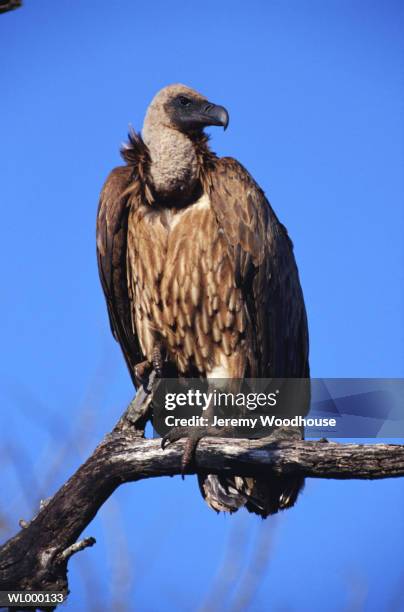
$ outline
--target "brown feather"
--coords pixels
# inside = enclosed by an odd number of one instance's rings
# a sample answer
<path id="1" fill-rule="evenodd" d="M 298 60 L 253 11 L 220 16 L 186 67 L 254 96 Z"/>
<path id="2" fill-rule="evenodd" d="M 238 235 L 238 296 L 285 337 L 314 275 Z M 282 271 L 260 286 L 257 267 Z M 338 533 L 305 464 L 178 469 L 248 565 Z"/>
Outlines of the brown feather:
<path id="1" fill-rule="evenodd" d="M 97 258 L 100 278 L 106 300 L 112 333 L 121 346 L 132 379 L 135 385 L 134 365 L 142 360 L 142 356 L 137 336 L 133 331 L 132 327 L 129 291 L 126 279 L 126 259 L 128 210 L 126 204 L 126 197 L 120 197 L 130 183 L 132 175 L 132 169 L 128 167 L 119 167 L 111 172 L 103 188 L 100 199 L 97 218 Z"/>

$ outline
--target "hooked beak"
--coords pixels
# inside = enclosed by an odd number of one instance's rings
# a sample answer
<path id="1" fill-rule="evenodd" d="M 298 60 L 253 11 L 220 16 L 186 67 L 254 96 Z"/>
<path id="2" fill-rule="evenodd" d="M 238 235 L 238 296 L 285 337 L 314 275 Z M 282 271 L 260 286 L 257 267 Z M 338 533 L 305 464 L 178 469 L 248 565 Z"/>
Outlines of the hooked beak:
<path id="1" fill-rule="evenodd" d="M 201 114 L 201 118 L 203 118 L 205 125 L 222 126 L 226 130 L 228 126 L 229 122 L 229 115 L 227 110 L 222 106 L 218 105 L 208 102 L 203 108 Z"/>

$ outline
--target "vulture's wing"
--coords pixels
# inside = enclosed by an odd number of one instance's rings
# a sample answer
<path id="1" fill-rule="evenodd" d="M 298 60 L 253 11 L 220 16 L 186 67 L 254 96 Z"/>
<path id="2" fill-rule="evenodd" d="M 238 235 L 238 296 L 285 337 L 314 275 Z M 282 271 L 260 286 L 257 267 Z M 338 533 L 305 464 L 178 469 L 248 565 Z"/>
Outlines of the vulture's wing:
<path id="1" fill-rule="evenodd" d="M 211 202 L 220 225 L 226 235 L 235 265 L 236 284 L 243 290 L 249 321 L 248 344 L 249 348 L 250 376 L 284 378 L 309 377 L 308 354 L 308 333 L 305 307 L 292 245 L 285 228 L 278 220 L 263 192 L 243 166 L 231 158 L 220 158 L 211 172 Z"/>
<path id="2" fill-rule="evenodd" d="M 142 356 L 137 336 L 133 331 L 131 320 L 131 309 L 128 292 L 126 265 L 128 211 L 127 198 L 123 195 L 132 178 L 132 167 L 117 167 L 111 172 L 104 185 L 100 198 L 97 219 L 97 258 L 100 277 L 107 304 L 111 328 L 113 335 L 120 344 L 133 381 L 136 387 L 134 368 L 137 363 L 142 361 Z"/>

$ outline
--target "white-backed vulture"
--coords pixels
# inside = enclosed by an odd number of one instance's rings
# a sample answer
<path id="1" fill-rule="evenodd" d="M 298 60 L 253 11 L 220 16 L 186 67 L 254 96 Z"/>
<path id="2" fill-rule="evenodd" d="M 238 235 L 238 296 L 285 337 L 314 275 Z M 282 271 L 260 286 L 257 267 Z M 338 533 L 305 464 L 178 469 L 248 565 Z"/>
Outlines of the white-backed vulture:
<path id="1" fill-rule="evenodd" d="M 160 90 L 147 109 L 141 136 L 133 131 L 121 152 L 126 164 L 112 170 L 102 190 L 97 219 L 97 251 L 100 276 L 106 299 L 113 334 L 120 344 L 134 384 L 152 362 L 161 369 L 160 355 L 166 369 L 185 377 L 228 378 L 262 377 L 275 378 L 309 378 L 308 333 L 304 302 L 291 242 L 285 228 L 278 220 L 263 192 L 245 168 L 232 157 L 219 158 L 210 149 L 203 128 L 214 125 L 228 126 L 228 114 L 225 108 L 211 103 L 202 95 L 184 85 L 172 85 Z M 294 503 L 301 484 L 299 479 L 269 479 L 256 485 L 249 479 L 237 478 L 225 481 L 216 476 L 200 475 L 201 491 L 210 506 L 217 510 L 235 511 L 241 505 L 264 516 Z"/>

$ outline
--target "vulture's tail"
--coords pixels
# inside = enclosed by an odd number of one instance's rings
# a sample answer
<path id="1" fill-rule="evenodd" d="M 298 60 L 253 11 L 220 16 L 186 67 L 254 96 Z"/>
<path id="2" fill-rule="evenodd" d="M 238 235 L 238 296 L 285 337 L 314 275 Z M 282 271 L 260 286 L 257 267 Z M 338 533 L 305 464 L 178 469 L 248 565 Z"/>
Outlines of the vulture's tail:
<path id="1" fill-rule="evenodd" d="M 293 506 L 304 486 L 304 477 L 297 474 L 282 476 L 271 474 L 258 477 L 215 475 L 201 472 L 198 476 L 199 485 L 202 495 L 208 505 L 216 511 L 233 512 L 244 506 L 248 511 L 259 515 L 264 518 L 279 511 Z M 282 404 L 279 403 L 278 409 L 285 415 L 306 414 L 310 403 L 310 382 L 308 378 L 302 379 L 284 379 L 282 383 Z M 303 439 L 304 431 L 298 428 L 292 429 L 277 428 L 272 430 L 268 429 L 262 433 L 274 436 L 274 441 L 285 439 Z M 242 387 L 242 381 L 236 379 L 225 382 L 225 390 L 236 394 Z M 214 381 L 217 387 L 218 381 Z M 211 382 L 213 389 L 215 385 Z"/>
<path id="2" fill-rule="evenodd" d="M 217 512 L 236 512 L 239 508 L 244 507 L 250 512 L 260 515 L 264 518 L 279 511 L 293 506 L 304 485 L 304 478 L 300 476 L 270 476 L 263 479 L 256 479 L 245 477 L 232 476 L 228 477 L 202 473 L 198 475 L 199 486 L 203 497 L 208 505 Z"/>

